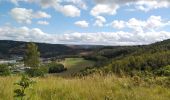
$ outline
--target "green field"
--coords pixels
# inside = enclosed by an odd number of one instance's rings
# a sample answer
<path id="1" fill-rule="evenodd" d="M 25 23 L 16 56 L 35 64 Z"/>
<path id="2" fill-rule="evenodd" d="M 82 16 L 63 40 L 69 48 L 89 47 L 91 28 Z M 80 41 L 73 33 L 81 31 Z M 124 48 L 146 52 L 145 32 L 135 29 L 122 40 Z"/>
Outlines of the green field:
<path id="1" fill-rule="evenodd" d="M 85 60 L 82 58 L 66 58 L 65 60 L 60 62 L 60 63 L 64 64 L 64 65 L 67 69 L 67 70 L 61 73 L 59 73 L 56 75 L 63 76 L 69 76 L 82 70 L 86 68 L 87 67 L 92 67 L 93 66 L 95 62 L 87 60 Z"/>
<path id="2" fill-rule="evenodd" d="M 167 88 L 161 85 L 153 84 L 148 85 L 147 83 L 141 81 L 138 85 L 135 85 L 133 80 L 132 79 L 127 77 L 121 78 L 116 77 L 115 75 L 103 76 L 101 76 L 97 74 L 82 78 L 63 78 L 54 76 L 50 76 L 43 78 L 34 78 L 33 80 L 37 81 L 36 82 L 35 84 L 26 91 L 27 96 L 26 96 L 25 100 L 169 100 L 170 96 L 170 88 Z M 0 100 L 14 100 L 13 96 L 14 96 L 13 90 L 17 87 L 12 84 L 18 80 L 19 80 L 19 76 L 13 76 L 9 77 L 0 77 Z"/>

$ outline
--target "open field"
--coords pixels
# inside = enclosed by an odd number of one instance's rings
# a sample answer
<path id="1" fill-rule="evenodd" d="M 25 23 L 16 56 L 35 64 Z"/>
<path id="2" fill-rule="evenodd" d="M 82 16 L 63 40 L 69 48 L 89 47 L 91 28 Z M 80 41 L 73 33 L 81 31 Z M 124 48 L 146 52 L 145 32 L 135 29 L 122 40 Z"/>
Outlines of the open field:
<path id="1" fill-rule="evenodd" d="M 59 77 L 54 76 L 50 76 L 43 78 L 35 78 L 36 83 L 29 89 L 26 92 L 27 96 L 25 97 L 30 100 L 169 100 L 170 96 L 170 88 L 166 88 L 160 85 L 153 84 L 148 86 L 144 83 L 142 82 L 138 85 L 134 85 L 132 80 L 129 78 L 119 78 L 113 75 L 106 76 L 94 75 L 82 78 L 73 78 L 67 79 Z M 19 78 L 18 76 L 13 76 L 9 77 L 0 77 L 0 100 L 13 100 L 13 90 L 17 87 L 13 85 L 13 83 L 20 79 Z"/>
<path id="2" fill-rule="evenodd" d="M 63 76 L 68 76 L 74 73 L 76 73 L 86 68 L 87 67 L 92 67 L 93 66 L 95 62 L 87 60 L 85 60 L 82 58 L 67 58 L 63 61 L 59 63 L 65 64 L 64 65 L 67 69 L 67 70 L 61 73 L 56 74 L 58 75 Z"/>

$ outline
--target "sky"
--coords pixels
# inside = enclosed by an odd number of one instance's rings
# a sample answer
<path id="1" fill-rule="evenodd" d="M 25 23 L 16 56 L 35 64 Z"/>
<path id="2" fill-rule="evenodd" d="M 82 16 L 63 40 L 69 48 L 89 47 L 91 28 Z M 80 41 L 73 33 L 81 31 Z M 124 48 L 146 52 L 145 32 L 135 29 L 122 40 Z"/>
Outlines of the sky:
<path id="1" fill-rule="evenodd" d="M 11 40 L 20 41 L 37 42 L 57 44 L 74 44 L 97 45 L 140 45 L 153 43 L 159 41 L 165 40 L 170 38 L 170 0 L 0 0 L 0 40 Z"/>

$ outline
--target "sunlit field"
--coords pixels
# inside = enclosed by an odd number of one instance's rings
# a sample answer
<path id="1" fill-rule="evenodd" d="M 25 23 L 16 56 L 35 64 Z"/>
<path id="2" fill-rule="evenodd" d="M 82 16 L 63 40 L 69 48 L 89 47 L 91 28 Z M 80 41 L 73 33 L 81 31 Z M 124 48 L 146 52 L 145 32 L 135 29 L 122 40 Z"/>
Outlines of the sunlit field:
<path id="1" fill-rule="evenodd" d="M 89 75 L 91 76 L 80 78 L 75 78 L 67 79 L 54 76 L 49 76 L 42 78 L 35 78 L 32 80 L 37 81 L 26 91 L 26 95 L 25 100 L 76 100 L 169 100 L 170 96 L 170 88 L 165 87 L 162 85 L 154 84 L 150 84 L 142 81 L 138 82 L 131 78 L 119 78 L 114 75 L 103 76 L 99 75 Z M 19 80 L 19 76 L 10 76 L 8 77 L 0 77 L 0 100 L 14 100 L 13 96 L 14 96 L 13 90 L 17 87 L 12 84 Z"/>
<path id="2" fill-rule="evenodd" d="M 86 60 L 82 59 L 84 58 L 64 58 L 66 59 L 60 62 L 61 63 L 67 68 L 67 70 L 61 73 L 57 73 L 57 75 L 62 76 L 71 76 L 73 74 L 85 69 L 87 67 L 92 67 L 93 66 L 95 62 L 94 61 Z"/>

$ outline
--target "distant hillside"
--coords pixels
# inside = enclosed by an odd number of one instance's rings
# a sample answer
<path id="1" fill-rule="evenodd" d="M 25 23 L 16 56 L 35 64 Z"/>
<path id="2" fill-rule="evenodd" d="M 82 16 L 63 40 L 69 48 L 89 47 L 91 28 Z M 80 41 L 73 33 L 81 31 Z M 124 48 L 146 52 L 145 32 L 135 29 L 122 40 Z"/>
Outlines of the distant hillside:
<path id="1" fill-rule="evenodd" d="M 150 72 L 153 74 L 158 74 L 156 73 L 163 74 L 158 71 L 169 65 L 170 65 L 170 39 L 168 40 L 166 40 L 154 43 L 149 45 L 135 46 L 126 46 L 108 47 L 104 47 L 98 50 L 93 54 L 89 55 L 84 58 L 87 60 L 92 60 L 97 61 L 97 63 L 94 67 L 94 69 L 88 69 L 83 72 L 83 75 L 89 73 L 93 72 L 95 68 L 103 70 L 105 72 L 113 72 L 117 74 L 125 73 L 131 75 L 138 74 L 132 72 L 137 72 L 141 71 L 142 72 L 146 72 L 144 71 Z"/>
<path id="2" fill-rule="evenodd" d="M 82 52 L 87 52 L 92 50 L 90 49 L 94 47 L 93 46 L 87 47 L 88 46 L 73 45 L 69 45 L 57 44 L 53 44 L 39 43 L 35 43 L 38 45 L 39 49 L 40 53 L 41 51 L 41 56 L 44 57 L 54 57 L 62 55 L 63 56 L 73 55 L 77 55 Z M 12 55 L 18 55 L 22 56 L 24 53 L 27 42 L 15 41 L 4 40 L 0 40 L 0 58 L 6 58 L 11 56 Z"/>
<path id="3" fill-rule="evenodd" d="M 91 45 L 77 45 L 59 44 L 54 44 L 40 43 L 36 43 L 38 46 L 42 57 L 50 57 L 65 56 L 74 55 L 72 56 L 81 55 L 94 55 L 103 56 L 109 58 L 122 57 L 130 55 L 137 55 L 141 54 L 145 52 L 154 52 L 158 50 L 170 50 L 170 40 L 166 40 L 159 42 L 148 45 L 136 46 L 109 46 Z M 0 40 L 0 58 L 6 58 L 11 56 L 12 55 L 16 55 L 23 56 L 27 42 L 15 41 L 4 40 Z"/>

